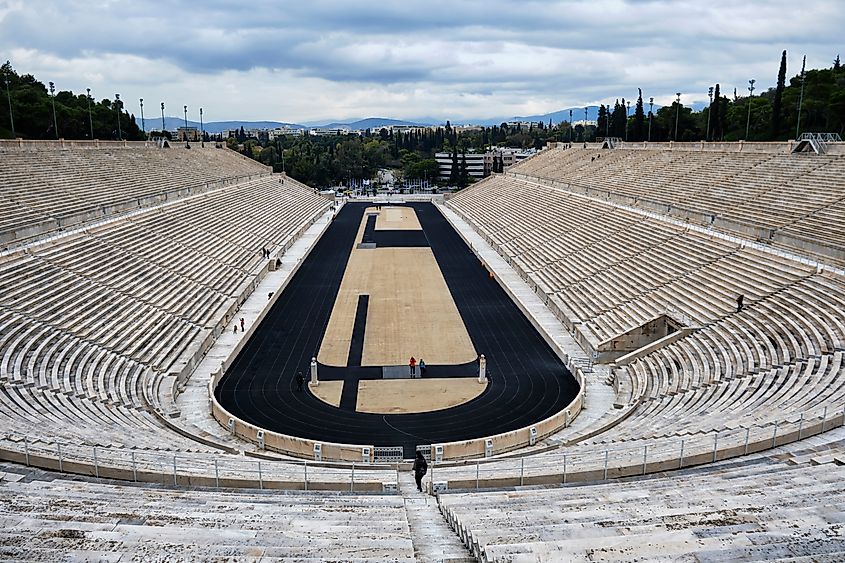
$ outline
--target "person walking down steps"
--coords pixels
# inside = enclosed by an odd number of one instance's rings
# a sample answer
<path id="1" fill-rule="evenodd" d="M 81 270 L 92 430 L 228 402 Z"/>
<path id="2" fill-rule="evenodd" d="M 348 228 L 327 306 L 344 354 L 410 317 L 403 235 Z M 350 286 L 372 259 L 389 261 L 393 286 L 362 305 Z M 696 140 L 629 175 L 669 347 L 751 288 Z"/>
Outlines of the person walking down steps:
<path id="1" fill-rule="evenodd" d="M 427 463 L 421 452 L 417 450 L 416 457 L 413 464 L 413 470 L 416 483 L 419 492 L 422 492 L 422 480 L 423 476 L 427 473 Z"/>
<path id="2" fill-rule="evenodd" d="M 409 361 L 409 369 L 410 377 L 414 379 L 416 372 L 416 363 L 417 365 L 416 359 L 412 356 Z"/>

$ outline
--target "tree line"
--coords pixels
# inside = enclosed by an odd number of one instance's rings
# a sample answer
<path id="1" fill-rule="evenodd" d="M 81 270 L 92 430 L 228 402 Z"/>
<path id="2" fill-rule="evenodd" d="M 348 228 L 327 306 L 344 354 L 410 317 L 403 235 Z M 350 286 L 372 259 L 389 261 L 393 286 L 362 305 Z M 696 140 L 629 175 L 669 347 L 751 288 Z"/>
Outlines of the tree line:
<path id="1" fill-rule="evenodd" d="M 28 139 L 113 139 L 142 140 L 146 138 L 135 120 L 135 116 L 124 109 L 122 100 L 105 98 L 97 101 L 87 93 L 77 94 L 64 90 L 50 92 L 47 86 L 30 74 L 18 75 L 7 60 L 0 68 L 0 86 L 2 102 L 1 114 L 6 114 L 0 121 L 0 138 L 12 138 L 12 123 L 16 137 Z M 11 101 L 12 114 L 8 113 Z"/>
<path id="2" fill-rule="evenodd" d="M 775 87 L 762 92 L 723 92 L 718 82 L 709 93 L 709 104 L 699 112 L 676 101 L 655 111 L 639 90 L 635 101 L 619 99 L 612 105 L 600 105 L 596 124 L 538 123 L 527 126 L 502 124 L 489 127 L 455 128 L 447 121 L 445 126 L 404 131 L 372 130 L 360 135 L 266 137 L 248 138 L 242 131 L 226 143 L 232 148 L 314 187 L 346 184 L 353 179 L 373 179 L 380 168 L 398 169 L 404 178 L 436 180 L 438 169 L 435 152 L 449 152 L 453 165 L 448 185 L 466 185 L 469 181 L 463 155 L 468 151 L 499 147 L 540 148 L 548 142 L 591 142 L 604 137 L 616 137 L 631 141 L 735 141 L 741 139 L 760 141 L 787 140 L 804 131 L 845 133 L 845 72 L 838 55 L 830 68 L 802 70 L 787 81 L 786 50 L 781 55 Z M 30 74 L 18 75 L 8 61 L 0 67 L 0 99 L 7 108 L 0 107 L 0 138 L 12 138 L 12 116 L 16 136 L 31 139 L 114 139 L 141 140 L 145 138 L 133 114 L 124 110 L 122 100 L 105 98 L 98 101 L 88 95 L 61 90 L 54 93 Z"/>

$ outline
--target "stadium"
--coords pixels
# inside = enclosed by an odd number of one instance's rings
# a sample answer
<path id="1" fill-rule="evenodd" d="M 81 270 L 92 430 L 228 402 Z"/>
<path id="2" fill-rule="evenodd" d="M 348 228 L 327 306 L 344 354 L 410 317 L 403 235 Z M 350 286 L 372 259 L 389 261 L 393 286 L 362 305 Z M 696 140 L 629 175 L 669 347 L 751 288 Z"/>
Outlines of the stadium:
<path id="1" fill-rule="evenodd" d="M 845 144 L 810 135 L 790 142 L 641 142 L 551 143 L 538 153 L 455 194 L 332 198 L 218 144 L 167 147 L 153 141 L 0 141 L 0 288 L 0 459 L 3 530 L 0 557 L 12 560 L 190 560 L 213 559 L 520 561 L 675 559 L 720 560 L 844 558 L 842 470 L 845 445 Z M 418 450 L 429 460 L 422 494 L 414 486 L 409 464 Z"/>

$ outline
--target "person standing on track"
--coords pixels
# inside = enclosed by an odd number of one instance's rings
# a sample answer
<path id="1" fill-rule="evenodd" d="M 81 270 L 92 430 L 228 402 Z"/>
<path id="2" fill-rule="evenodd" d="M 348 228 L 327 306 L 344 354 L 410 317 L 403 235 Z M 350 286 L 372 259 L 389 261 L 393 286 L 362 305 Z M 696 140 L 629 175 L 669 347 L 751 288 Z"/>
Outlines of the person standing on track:
<path id="1" fill-rule="evenodd" d="M 296 382 L 298 391 L 301 392 L 303 389 L 304 378 L 302 373 L 300 370 L 296 375 Z"/>
<path id="2" fill-rule="evenodd" d="M 414 379 L 416 372 L 416 359 L 412 356 L 409 361 L 409 365 L 410 377 Z"/>
<path id="3" fill-rule="evenodd" d="M 422 452 L 418 450 L 412 467 L 417 487 L 419 492 L 422 492 L 422 480 L 423 476 L 427 473 L 427 463 L 425 459 L 422 454 Z"/>

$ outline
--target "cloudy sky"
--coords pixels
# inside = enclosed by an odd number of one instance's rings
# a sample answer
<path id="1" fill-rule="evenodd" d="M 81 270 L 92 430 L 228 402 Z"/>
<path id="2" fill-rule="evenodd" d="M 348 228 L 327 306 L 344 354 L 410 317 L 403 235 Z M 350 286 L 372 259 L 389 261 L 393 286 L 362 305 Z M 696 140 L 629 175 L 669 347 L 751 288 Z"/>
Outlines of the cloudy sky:
<path id="1" fill-rule="evenodd" d="M 751 77 L 764 89 L 775 84 L 781 50 L 788 50 L 788 75 L 798 74 L 804 53 L 810 67 L 829 67 L 838 52 L 845 56 L 845 0 L 707 0 L 693 1 L 605 0 L 572 1 L 438 0 L 306 0 L 197 1 L 147 2 L 139 0 L 0 0 L 0 61 L 10 60 L 16 70 L 79 92 L 89 86 L 97 99 L 120 93 L 129 110 L 136 113 L 140 96 L 151 109 L 163 100 L 176 116 L 183 104 L 189 105 L 189 118 L 202 105 L 206 121 L 236 119 L 302 122 L 374 116 L 469 121 L 475 118 L 535 114 L 635 97 L 639 86 L 658 103 L 669 103 L 681 90 L 684 103 L 707 100 L 707 87 L 719 81 L 725 94 L 736 87 L 743 91 Z"/>

